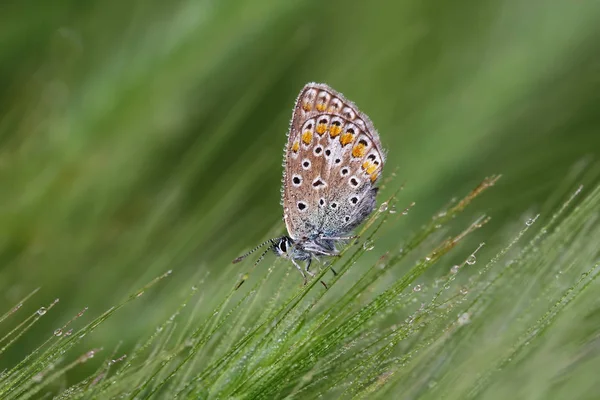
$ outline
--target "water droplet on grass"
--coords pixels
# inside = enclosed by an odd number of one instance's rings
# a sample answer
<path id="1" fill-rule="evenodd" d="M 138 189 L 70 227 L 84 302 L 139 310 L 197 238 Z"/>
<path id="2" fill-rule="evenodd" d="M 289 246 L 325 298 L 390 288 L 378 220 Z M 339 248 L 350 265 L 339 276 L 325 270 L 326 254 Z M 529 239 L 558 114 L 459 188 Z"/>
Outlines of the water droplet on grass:
<path id="1" fill-rule="evenodd" d="M 468 313 L 462 313 L 458 318 L 458 324 L 462 326 L 467 324 L 470 323 L 470 314 Z"/>
<path id="2" fill-rule="evenodd" d="M 466 263 L 470 265 L 474 265 L 475 264 L 477 260 L 475 255 L 471 255 L 467 258 Z"/>
<path id="3" fill-rule="evenodd" d="M 454 274 L 458 273 L 458 272 L 460 268 L 460 266 L 458 265 L 454 265 L 450 270 L 451 273 Z"/>
<path id="4" fill-rule="evenodd" d="M 45 314 L 46 314 L 47 310 L 45 307 L 41 307 L 37 310 L 37 314 L 41 316 Z"/>
<path id="5" fill-rule="evenodd" d="M 63 330 L 59 328 L 54 331 L 54 336 L 60 337 L 61 335 L 62 337 L 63 331 Z"/>
<path id="6" fill-rule="evenodd" d="M 422 286 L 419 284 L 418 284 L 414 286 L 413 291 L 416 292 L 420 292 L 422 290 Z"/>

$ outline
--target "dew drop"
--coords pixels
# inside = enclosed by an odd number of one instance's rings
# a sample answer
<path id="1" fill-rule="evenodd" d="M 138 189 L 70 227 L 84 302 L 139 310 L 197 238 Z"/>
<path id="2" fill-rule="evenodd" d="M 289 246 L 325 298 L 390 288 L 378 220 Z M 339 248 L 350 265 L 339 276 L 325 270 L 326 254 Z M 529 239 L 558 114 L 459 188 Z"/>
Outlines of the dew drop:
<path id="1" fill-rule="evenodd" d="M 390 209 L 389 213 L 392 214 L 396 214 L 397 212 L 396 207 L 394 204 Z"/>
<path id="2" fill-rule="evenodd" d="M 526 225 L 529 226 L 533 225 L 533 224 L 535 221 L 535 219 L 531 218 L 526 221 Z"/>
<path id="3" fill-rule="evenodd" d="M 422 290 L 422 286 L 419 284 L 418 284 L 414 286 L 413 289 L 414 292 L 420 292 Z"/>
<path id="4" fill-rule="evenodd" d="M 432 258 L 430 256 L 426 256 L 425 259 L 425 261 L 429 262 L 429 260 L 430 262 Z"/>
<path id="5" fill-rule="evenodd" d="M 59 328 L 54 331 L 54 336 L 60 337 L 61 335 L 62 337 L 63 331 L 63 330 Z"/>
<path id="6" fill-rule="evenodd" d="M 32 377 L 32 381 L 36 383 L 38 383 L 42 381 L 43 379 L 43 375 L 42 373 L 38 373 Z"/>
<path id="7" fill-rule="evenodd" d="M 197 286 L 192 286 L 191 290 L 192 288 L 192 291 L 197 291 L 198 290 Z"/>
<path id="8" fill-rule="evenodd" d="M 476 261 L 476 256 L 472 254 L 472 255 L 469 256 L 466 261 L 467 264 L 471 265 L 475 264 L 477 260 Z"/>
<path id="9" fill-rule="evenodd" d="M 454 274 L 458 273 L 458 272 L 460 268 L 460 266 L 458 265 L 454 265 L 450 270 L 451 273 Z"/>
<path id="10" fill-rule="evenodd" d="M 71 336 L 73 332 L 73 329 L 69 329 L 69 330 L 65 332 L 65 336 Z"/>
<path id="11" fill-rule="evenodd" d="M 37 314 L 41 316 L 45 314 L 46 314 L 47 310 L 45 307 L 41 307 L 37 310 Z"/>
<path id="12" fill-rule="evenodd" d="M 388 204 L 387 202 L 383 202 L 380 206 L 379 208 L 379 212 L 384 212 L 388 210 Z"/>
<path id="13" fill-rule="evenodd" d="M 363 249 L 367 250 L 365 251 L 369 251 L 373 250 L 374 246 L 373 242 L 370 240 L 368 240 L 363 243 Z"/>
<path id="14" fill-rule="evenodd" d="M 460 289 L 460 293 L 463 295 L 469 294 L 468 293 L 468 289 L 465 287 L 464 287 Z"/>
<path id="15" fill-rule="evenodd" d="M 470 314 L 466 312 L 465 312 L 458 317 L 458 324 L 462 326 L 467 324 L 470 323 Z"/>
<path id="16" fill-rule="evenodd" d="M 141 291 L 135 296 L 139 298 L 140 297 L 144 294 L 144 291 Z"/>

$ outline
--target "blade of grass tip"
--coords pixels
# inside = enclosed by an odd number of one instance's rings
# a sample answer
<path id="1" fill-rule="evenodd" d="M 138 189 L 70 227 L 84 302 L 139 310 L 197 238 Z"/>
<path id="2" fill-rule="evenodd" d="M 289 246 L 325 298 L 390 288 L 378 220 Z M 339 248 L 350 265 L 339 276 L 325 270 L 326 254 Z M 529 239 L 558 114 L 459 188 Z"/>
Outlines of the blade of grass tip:
<path id="1" fill-rule="evenodd" d="M 108 375 L 109 377 L 111 366 L 112 366 L 126 359 L 128 355 L 124 354 L 117 358 L 113 358 L 109 359 L 103 372 L 96 376 L 95 376 L 93 380 L 88 381 L 90 387 L 92 387 L 92 391 L 91 395 L 86 393 L 86 398 L 97 399 L 102 393 L 109 385 L 104 384 L 107 380 Z M 87 389 L 84 390 L 87 391 Z"/>
<path id="2" fill-rule="evenodd" d="M 274 269 L 273 266 L 269 268 L 267 272 L 261 280 L 260 284 L 256 285 L 254 289 L 254 294 L 249 302 L 251 304 L 246 304 L 245 309 L 243 313 L 238 313 L 237 317 L 232 322 L 228 335 L 222 336 L 222 341 L 214 352 L 216 354 L 221 354 L 221 356 L 216 356 L 212 358 L 208 364 L 212 364 L 227 353 L 227 349 L 230 349 L 238 336 L 239 331 L 252 315 L 254 315 L 253 310 L 256 308 L 260 313 L 258 301 L 260 298 L 258 295 L 262 289 L 264 291 L 265 284 L 272 273 Z M 290 275 L 288 270 L 284 276 L 283 280 L 277 287 L 274 298 L 279 298 L 282 292 L 284 284 Z M 268 316 L 276 306 L 275 300 L 272 299 L 267 305 L 262 312 L 263 315 Z M 255 320 L 257 321 L 261 321 L 261 317 Z"/>
<path id="3" fill-rule="evenodd" d="M 472 399 L 478 397 L 492 381 L 492 376 L 502 370 L 515 359 L 518 354 L 535 339 L 541 337 L 553 323 L 562 311 L 566 309 L 569 304 L 585 291 L 596 279 L 600 274 L 600 263 L 598 263 L 582 274 L 579 279 L 575 284 L 564 291 L 560 299 L 519 338 L 516 343 L 504 357 L 474 383 L 473 387 L 469 390 L 465 398 Z"/>
<path id="4" fill-rule="evenodd" d="M 196 356 L 200 349 L 209 341 L 212 336 L 239 307 L 246 302 L 247 298 L 252 295 L 255 291 L 252 291 L 245 294 L 238 302 L 224 317 L 219 320 L 218 317 L 212 324 L 210 330 L 199 328 L 192 334 L 191 339 L 195 340 L 196 342 L 192 348 L 184 358 L 156 387 L 156 388 L 149 393 L 148 397 L 152 396 L 158 390 L 178 373 L 179 370 L 187 363 Z M 217 310 L 208 318 L 207 325 L 215 315 L 222 315 L 225 308 L 236 291 L 236 287 L 233 287 L 227 296 L 215 310 Z M 201 333 L 201 329 L 205 333 Z"/>
<path id="5" fill-rule="evenodd" d="M 235 354 L 253 337 L 259 334 L 258 333 L 271 319 L 269 309 L 273 310 L 276 302 L 272 301 L 271 306 L 264 310 L 263 314 L 268 316 L 265 318 L 259 318 L 260 323 L 257 324 L 255 328 L 250 331 L 236 342 L 232 341 L 229 346 L 229 350 L 216 360 L 209 364 L 210 365 L 190 380 L 183 380 L 189 383 L 178 390 L 178 395 L 189 390 L 192 383 L 198 381 L 205 381 L 210 375 L 215 373 L 219 368 L 224 369 L 231 362 L 233 362 Z M 263 286 L 266 281 L 267 276 L 265 276 L 259 285 L 258 283 L 253 290 L 258 293 L 260 286 Z M 283 285 L 279 285 L 279 290 L 275 293 L 280 293 L 283 289 Z M 249 316 L 251 313 L 244 313 L 245 316 Z M 290 276 L 289 271 L 287 272 L 286 277 Z M 277 315 L 277 312 L 272 314 Z M 216 378 L 220 376 L 219 374 Z"/>
<path id="6" fill-rule="evenodd" d="M 539 231 L 525 246 L 520 252 L 514 261 L 522 260 L 531 250 L 552 228 L 568 208 L 574 200 L 583 190 L 583 185 L 580 185 L 562 205 L 558 211 L 554 213 L 550 219 Z M 486 265 L 478 274 L 482 277 L 511 249 L 534 224 L 538 220 L 539 214 L 525 223 L 526 227 L 522 229 L 512 241 L 493 258 Z M 488 292 L 489 288 L 495 285 L 510 269 L 510 264 L 489 281 L 484 281 L 485 286 L 478 290 L 476 296 L 469 305 L 468 310 L 476 306 L 481 302 L 484 295 Z"/>
<path id="7" fill-rule="evenodd" d="M 93 379 L 88 380 L 84 390 L 90 393 L 87 393 L 88 398 L 92 399 L 96 398 L 99 391 L 101 390 L 102 384 L 106 379 L 110 371 L 111 366 L 122 359 L 126 358 L 126 355 L 124 355 L 119 358 L 115 358 L 116 355 L 119 349 L 122 345 L 122 342 L 119 342 L 111 353 L 103 362 L 98 368 L 92 375 Z"/>
<path id="8" fill-rule="evenodd" d="M 210 274 L 210 271 L 206 271 L 204 277 L 191 287 L 191 291 L 190 296 L 188 301 L 190 301 L 193 295 L 199 294 L 198 299 L 195 304 L 193 308 L 190 316 L 187 320 L 187 322 L 181 331 L 177 343 L 178 347 L 183 344 L 187 340 L 187 335 L 191 332 L 192 326 L 200 310 L 200 306 L 204 298 L 204 293 L 199 291 L 203 286 L 205 284 L 206 280 Z"/>
<path id="9" fill-rule="evenodd" d="M 438 349 L 446 343 L 457 331 L 457 322 L 455 320 L 440 331 L 435 329 L 431 329 L 431 335 L 422 337 L 410 351 L 400 357 L 392 359 L 390 365 L 396 366 L 391 368 L 387 367 L 384 373 L 386 376 L 385 382 L 378 381 L 372 383 L 379 389 L 383 387 L 382 383 L 387 384 L 389 389 L 380 392 L 376 398 L 387 398 L 386 394 L 397 384 L 407 377 L 411 377 L 420 374 L 407 371 L 402 375 L 397 376 L 396 373 L 405 368 L 410 361 L 413 365 L 418 365 L 418 360 L 430 357 L 435 357 L 439 354 Z M 442 321 L 454 311 L 450 308 L 443 309 L 441 315 L 437 316 L 437 320 Z M 362 392 L 358 391 L 355 397 L 360 398 L 365 398 L 361 393 L 375 395 L 368 385 Z M 439 305 L 440 307 L 447 303 L 451 303 L 452 297 Z M 453 298 L 459 297 L 456 294 Z M 374 358 L 374 363 L 378 360 Z"/>
<path id="10" fill-rule="evenodd" d="M 169 319 L 163 322 L 146 341 L 145 343 L 137 347 L 132 353 L 131 357 L 129 357 L 127 362 L 116 372 L 116 375 L 121 375 L 132 366 L 133 361 L 137 359 L 139 355 L 143 353 L 161 334 L 166 326 L 172 322 L 181 312 L 186 306 L 193 296 L 197 294 L 198 287 L 194 285 L 191 289 L 183 303 L 181 303 L 176 311 L 171 315 Z M 185 347 L 182 341 L 177 341 L 175 348 L 181 348 Z M 199 303 L 195 304 L 197 309 Z"/>
<path id="11" fill-rule="evenodd" d="M 40 290 L 39 286 L 31 292 L 22 299 L 13 307 L 8 311 L 0 317 L 0 324 L 10 316 L 15 313 L 22 307 L 24 303 Z M 3 339 L 0 342 L 1 343 Z"/>
<path id="12" fill-rule="evenodd" d="M 63 339 L 60 343 L 55 346 L 49 348 L 37 358 L 40 360 L 49 360 L 56 359 L 59 355 L 64 353 L 82 340 L 85 335 L 91 332 L 120 308 L 139 297 L 147 290 L 161 280 L 170 275 L 172 271 L 170 270 L 165 273 L 157 277 L 116 306 L 112 307 L 80 330 L 75 334 Z M 29 363 L 33 356 L 37 355 L 43 347 L 56 337 L 52 336 L 50 338 L 11 369 L 11 374 L 17 375 L 13 380 L 23 379 L 26 375 L 30 378 L 40 371 L 37 363 Z M 48 311 L 42 307 L 37 311 L 43 315 Z M 58 299 L 51 305 L 52 306 L 57 303 Z M 17 374 L 21 369 L 23 370 Z"/>
<path id="13" fill-rule="evenodd" d="M 427 237 L 432 232 L 438 229 L 438 226 L 446 223 L 452 220 L 457 214 L 461 212 L 475 199 L 488 189 L 494 186 L 501 177 L 501 175 L 492 175 L 494 176 L 487 177 L 476 187 L 464 197 L 453 207 L 446 211 L 440 212 L 434 216 L 424 229 L 421 230 L 421 235 Z M 425 239 L 419 236 L 415 236 L 412 242 L 407 243 L 404 250 L 409 251 L 415 248 L 419 244 Z"/>
<path id="14" fill-rule="evenodd" d="M 158 355 L 159 353 L 163 353 L 165 348 L 168 344 L 173 334 L 175 328 L 175 324 L 171 324 L 167 330 L 162 341 L 156 347 L 155 352 L 155 356 L 149 357 L 150 359 L 154 360 L 158 359 L 159 361 L 155 363 L 154 370 L 152 373 L 145 375 L 141 384 L 136 385 L 136 387 L 130 395 L 130 399 L 135 399 L 137 396 L 148 388 L 150 389 L 149 394 L 144 397 L 149 398 L 158 390 L 159 383 L 157 383 L 157 379 L 167 366 L 171 362 L 173 358 L 177 356 L 177 352 L 173 352 L 165 356 Z M 154 383 L 154 387 L 150 388 L 152 383 Z"/>
<path id="15" fill-rule="evenodd" d="M 19 389 L 24 389 L 17 393 L 13 393 L 8 399 L 18 398 L 20 400 L 26 400 L 38 393 L 40 391 L 49 384 L 55 382 L 58 378 L 63 376 L 68 371 L 72 369 L 76 366 L 84 363 L 95 356 L 102 348 L 93 349 L 82 355 L 72 362 L 55 372 L 49 375 L 48 378 L 44 379 L 45 374 L 42 371 L 32 378 L 31 383 Z M 33 383 L 38 385 L 28 391 L 26 391 Z"/>
<path id="16" fill-rule="evenodd" d="M 15 342 L 26 332 L 43 316 L 58 303 L 59 299 L 55 299 L 48 307 L 42 307 L 35 312 L 16 328 L 11 331 L 6 337 L 12 336 L 12 332 L 24 325 L 22 330 L 0 350 L 0 355 Z M 17 374 L 22 366 L 24 366 L 26 361 L 30 359 L 55 338 L 56 337 L 52 336 L 30 354 L 22 361 L 14 367 L 9 370 L 2 381 L 11 381 L 11 383 L 6 385 L 10 389 L 22 376 Z M 0 395 L 7 392 L 1 389 Z M 30 321 L 27 325 L 23 324 Z"/>

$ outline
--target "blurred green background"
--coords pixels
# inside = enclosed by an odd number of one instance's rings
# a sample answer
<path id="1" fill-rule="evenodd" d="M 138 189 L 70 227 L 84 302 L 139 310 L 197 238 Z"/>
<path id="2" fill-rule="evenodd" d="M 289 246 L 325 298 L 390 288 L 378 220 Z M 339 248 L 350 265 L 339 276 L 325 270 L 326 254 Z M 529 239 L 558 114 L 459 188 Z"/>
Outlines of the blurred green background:
<path id="1" fill-rule="evenodd" d="M 5 1 L 0 4 L 0 311 L 4 312 L 37 286 L 42 288 L 30 310 L 60 297 L 59 310 L 0 360 L 0 370 L 22 358 L 32 347 L 85 306 L 96 316 L 154 277 L 172 268 L 173 276 L 158 289 L 159 295 L 145 296 L 105 324 L 99 343 L 131 342 L 171 311 L 181 300 L 180 291 L 210 270 L 209 282 L 216 282 L 223 270 L 236 271 L 229 261 L 267 236 L 284 232 L 279 201 L 282 151 L 293 104 L 301 87 L 308 81 L 325 82 L 346 95 L 373 119 L 389 155 L 384 177 L 397 170 L 393 187 L 406 182 L 399 204 L 417 203 L 404 225 L 390 230 L 382 242 L 394 246 L 402 232 L 418 225 L 455 196 L 462 195 L 488 175 L 500 172 L 504 177 L 492 193 L 477 203 L 499 227 L 554 207 L 575 184 L 597 182 L 600 147 L 600 23 L 600 1 L 459 0 L 450 2 L 409 0 L 395 1 L 78 1 L 57 0 L 52 2 Z"/>

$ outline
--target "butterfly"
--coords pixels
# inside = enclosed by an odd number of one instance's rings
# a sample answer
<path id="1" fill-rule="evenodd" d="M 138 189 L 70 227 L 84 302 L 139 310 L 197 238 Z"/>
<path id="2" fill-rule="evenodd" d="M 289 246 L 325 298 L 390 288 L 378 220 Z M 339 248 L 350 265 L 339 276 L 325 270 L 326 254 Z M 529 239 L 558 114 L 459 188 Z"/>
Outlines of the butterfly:
<path id="1" fill-rule="evenodd" d="M 308 276 L 316 275 L 310 269 L 312 260 L 324 256 L 339 256 L 337 244 L 355 238 L 350 233 L 367 218 L 375 208 L 378 189 L 375 185 L 381 175 L 385 159 L 385 155 L 378 134 L 369 118 L 341 94 L 325 84 L 309 83 L 301 91 L 295 103 L 284 153 L 284 170 L 282 182 L 282 194 L 283 218 L 289 235 L 270 239 L 232 262 L 238 262 L 265 245 L 270 244 L 256 262 L 257 265 L 271 249 L 278 256 L 289 259 L 301 273 L 306 285 Z"/>

